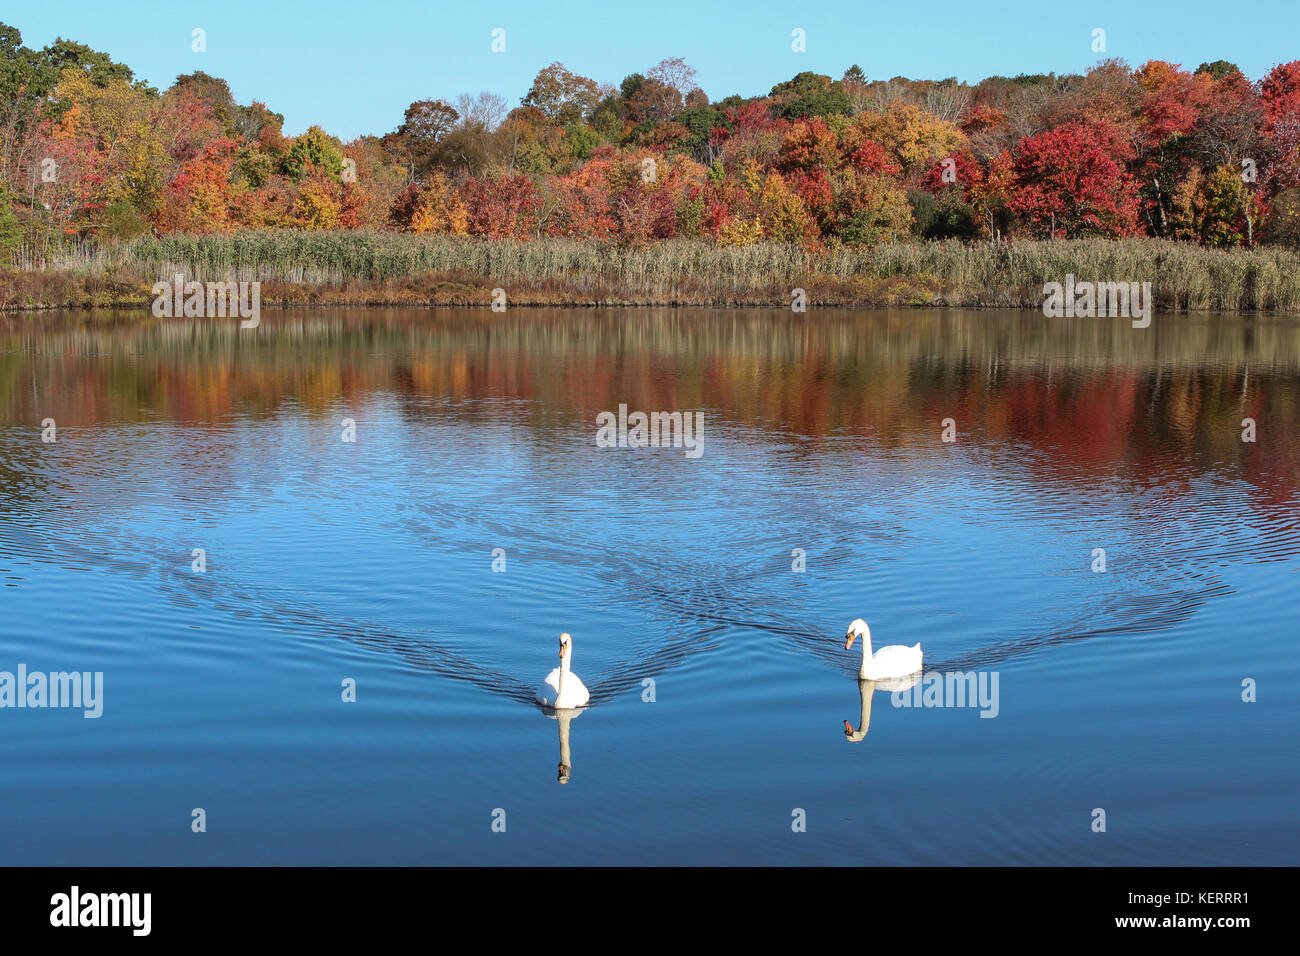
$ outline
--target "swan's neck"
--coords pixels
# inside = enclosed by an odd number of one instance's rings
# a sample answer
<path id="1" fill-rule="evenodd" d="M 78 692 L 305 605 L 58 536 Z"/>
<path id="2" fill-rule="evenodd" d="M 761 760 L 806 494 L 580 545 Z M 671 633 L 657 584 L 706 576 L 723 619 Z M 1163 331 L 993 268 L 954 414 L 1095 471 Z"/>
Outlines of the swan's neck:
<path id="1" fill-rule="evenodd" d="M 865 628 L 861 637 L 862 643 L 862 660 L 864 671 L 871 660 L 873 653 L 871 636 L 869 628 Z"/>
<path id="2" fill-rule="evenodd" d="M 563 692 L 563 687 L 564 677 L 570 673 L 570 657 L 571 651 L 566 649 L 566 653 L 560 658 L 560 667 L 557 681 L 556 692 L 557 704 Z"/>

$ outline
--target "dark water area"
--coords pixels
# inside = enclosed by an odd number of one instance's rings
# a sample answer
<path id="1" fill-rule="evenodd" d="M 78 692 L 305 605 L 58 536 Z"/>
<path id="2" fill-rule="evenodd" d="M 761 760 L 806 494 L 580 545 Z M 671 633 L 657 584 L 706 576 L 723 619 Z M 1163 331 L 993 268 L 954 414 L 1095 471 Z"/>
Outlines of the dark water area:
<path id="1" fill-rule="evenodd" d="M 218 320 L 48 314 L 0 317 L 0 672 L 103 672 L 100 717 L 76 708 L 0 706 L 0 862 L 7 864 L 810 864 L 1290 864 L 1300 849 L 1293 802 L 1300 786 L 1300 615 L 1300 323 L 1288 319 L 1158 316 L 1147 330 L 1118 321 L 990 312 L 562 311 L 371 310 L 264 314 L 257 330 Z M 922 644 L 927 673 L 967 675 L 987 693 L 982 705 L 859 683 L 860 648 L 844 649 L 845 626 L 863 617 L 877 646 Z M 704 449 L 598 447 L 597 414 L 629 410 L 702 412 Z M 531 703 L 564 631 L 573 634 L 573 668 L 591 691 L 591 706 L 557 720 Z"/>

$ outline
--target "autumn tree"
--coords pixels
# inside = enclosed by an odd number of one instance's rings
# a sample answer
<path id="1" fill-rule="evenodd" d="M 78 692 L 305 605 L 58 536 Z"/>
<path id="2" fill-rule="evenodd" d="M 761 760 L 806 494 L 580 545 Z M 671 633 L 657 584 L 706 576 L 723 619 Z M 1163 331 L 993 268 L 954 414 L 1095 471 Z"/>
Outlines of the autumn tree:
<path id="1" fill-rule="evenodd" d="M 443 175 L 435 174 L 422 183 L 411 183 L 397 198 L 391 210 L 391 222 L 402 230 L 417 233 L 464 235 L 468 233 L 468 217 L 464 204 Z"/>
<path id="2" fill-rule="evenodd" d="M 292 139 L 280 164 L 282 172 L 296 181 L 313 170 L 319 170 L 333 177 L 341 176 L 345 159 L 339 141 L 328 134 L 319 126 L 312 126 L 305 133 Z"/>
<path id="3" fill-rule="evenodd" d="M 1174 192 L 1171 214 L 1171 231 L 1174 236 L 1216 246 L 1239 244 L 1247 240 L 1250 232 L 1251 206 L 1254 200 L 1242 180 L 1239 169 L 1226 164 L 1207 173 L 1195 168 Z"/>
<path id="4" fill-rule="evenodd" d="M 1133 235 L 1138 229 L 1138 197 L 1134 180 L 1105 149 L 1106 138 L 1091 127 L 1081 124 L 1067 124 L 1021 141 L 1017 148 L 1012 165 L 1015 186 L 1007 205 L 1028 223 L 1033 231 L 1052 237 L 1109 236 Z"/>
<path id="5" fill-rule="evenodd" d="M 916 105 L 901 104 L 893 106 L 884 112 L 865 112 L 854 118 L 851 125 L 852 135 L 880 144 L 887 154 L 906 174 L 920 172 L 937 160 L 951 155 L 966 144 L 966 138 L 958 124 L 942 120 Z"/>
<path id="6" fill-rule="evenodd" d="M 1164 235 L 1168 230 L 1168 212 L 1174 185 L 1184 179 L 1193 163 L 1191 135 L 1205 106 L 1212 95 L 1213 81 L 1208 74 L 1193 74 L 1165 61 L 1153 60 L 1143 65 L 1135 74 L 1140 91 L 1136 106 L 1141 121 L 1134 138 L 1133 170 L 1139 181 L 1149 231 L 1156 235 Z"/>
<path id="7" fill-rule="evenodd" d="M 581 121 L 589 115 L 600 100 L 599 88 L 594 80 L 574 74 L 557 61 L 539 72 L 523 101 L 523 105 L 536 108 L 548 121 L 562 125 Z"/>
<path id="8" fill-rule="evenodd" d="M 1266 132 L 1270 131 L 1274 125 L 1289 115 L 1300 112 L 1300 60 L 1296 60 L 1274 66 L 1259 83 L 1259 93 L 1263 109 Z"/>
<path id="9" fill-rule="evenodd" d="M 522 240 L 535 237 L 540 229 L 540 214 L 542 207 L 542 198 L 534 182 L 526 176 L 503 176 L 494 178 L 475 177 L 467 180 L 462 186 L 461 193 L 466 209 L 468 233 L 490 239 L 507 239 Z"/>

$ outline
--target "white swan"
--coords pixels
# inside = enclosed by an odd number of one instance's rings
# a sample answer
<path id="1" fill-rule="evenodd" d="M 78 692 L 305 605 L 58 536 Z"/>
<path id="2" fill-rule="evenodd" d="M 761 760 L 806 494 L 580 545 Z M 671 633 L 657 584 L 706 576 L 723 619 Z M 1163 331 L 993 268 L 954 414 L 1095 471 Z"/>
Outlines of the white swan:
<path id="1" fill-rule="evenodd" d="M 536 694 L 537 701 L 545 706 L 553 708 L 574 708 L 586 706 L 590 698 L 588 690 L 580 679 L 571 670 L 572 640 L 568 633 L 560 634 L 559 647 L 560 666 L 552 670 L 538 688 Z"/>
<path id="2" fill-rule="evenodd" d="M 910 675 L 922 670 L 922 651 L 919 643 L 910 647 L 899 645 L 886 646 L 873 653 L 869 626 L 861 619 L 856 619 L 850 623 L 846 636 L 845 650 L 850 649 L 857 636 L 863 639 L 862 651 L 863 655 L 859 678 L 866 680 L 873 680 Z"/>

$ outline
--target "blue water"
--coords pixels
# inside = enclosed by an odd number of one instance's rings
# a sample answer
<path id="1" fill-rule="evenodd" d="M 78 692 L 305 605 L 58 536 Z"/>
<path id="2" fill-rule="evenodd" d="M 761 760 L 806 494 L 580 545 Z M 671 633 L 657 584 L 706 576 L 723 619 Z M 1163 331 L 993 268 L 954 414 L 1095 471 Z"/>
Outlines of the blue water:
<path id="1" fill-rule="evenodd" d="M 1294 864 L 1300 763 L 1296 595 L 1300 569 L 1300 324 L 1282 319 L 1160 317 L 1145 331 L 1123 322 L 955 312 L 478 312 L 417 310 L 266 315 L 257 331 L 212 322 L 76 315 L 8 316 L 0 327 L 0 671 L 103 671 L 103 716 L 88 720 L 76 709 L 0 708 L 0 864 L 474 864 L 485 863 Z M 996 717 L 969 706 L 907 707 L 857 681 L 860 649 L 844 650 L 844 627 L 856 616 L 869 621 L 876 645 L 922 643 L 927 671 L 997 675 Z M 706 450 L 597 448 L 595 414 L 622 405 L 648 411 L 704 411 Z M 565 631 L 574 635 L 574 669 L 592 691 L 592 706 L 559 722 L 530 703 Z M 867 734 L 847 740 L 843 721 L 859 727 L 863 693 L 873 693 Z M 42 419 L 55 419 L 57 441 L 41 442 Z M 1256 442 L 1241 441 L 1243 417 L 1256 420 Z M 345 417 L 356 421 L 356 442 L 341 441 Z"/>

